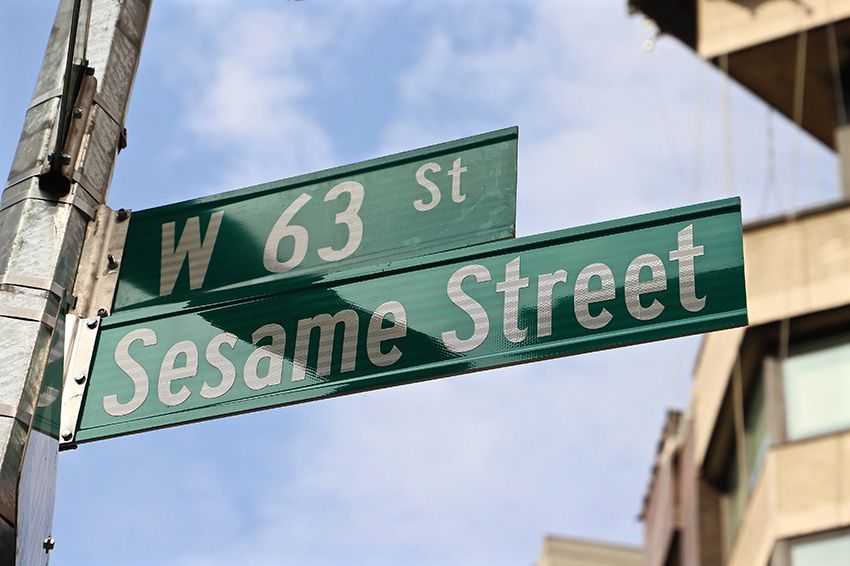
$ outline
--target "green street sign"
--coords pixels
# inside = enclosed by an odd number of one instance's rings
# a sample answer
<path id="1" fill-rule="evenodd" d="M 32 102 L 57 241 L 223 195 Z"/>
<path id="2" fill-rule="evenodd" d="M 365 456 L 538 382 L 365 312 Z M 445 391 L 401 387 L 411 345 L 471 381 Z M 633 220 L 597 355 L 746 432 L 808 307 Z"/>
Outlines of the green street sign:
<path id="1" fill-rule="evenodd" d="M 340 270 L 370 265 L 514 237 L 516 206 L 516 175 L 518 131 L 516 127 L 276 182 L 137 212 L 131 216 L 113 308 L 114 312 L 160 304 L 210 304 L 231 298 L 263 295 L 268 285 L 280 290 L 283 281 L 296 288 Z"/>
<path id="2" fill-rule="evenodd" d="M 485 369 L 743 325 L 747 324 L 740 203 L 736 198 L 519 239 L 331 275 L 293 293 L 288 290 L 258 298 L 197 307 L 189 305 L 177 313 L 150 307 L 104 319 L 75 440 L 83 442 L 173 425 Z"/>

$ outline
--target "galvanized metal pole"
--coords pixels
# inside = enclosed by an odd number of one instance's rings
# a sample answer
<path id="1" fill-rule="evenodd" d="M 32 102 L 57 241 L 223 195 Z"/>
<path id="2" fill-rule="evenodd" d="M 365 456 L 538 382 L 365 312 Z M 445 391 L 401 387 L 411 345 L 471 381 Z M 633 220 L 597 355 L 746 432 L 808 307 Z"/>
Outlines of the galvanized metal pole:
<path id="1" fill-rule="evenodd" d="M 152 0 L 94 0 L 91 7 L 87 57 L 95 73 L 84 80 L 75 107 L 62 173 L 71 181 L 69 193 L 63 195 L 38 178 L 47 171 L 48 156 L 55 141 L 74 0 L 61 0 L 21 137 L 0 204 L 0 564 L 46 564 L 53 541 L 51 535 L 58 442 L 57 406 L 61 399 L 63 304 L 74 300 L 70 296 L 88 223 L 105 200 L 123 131 L 123 124 Z M 59 382 L 50 384 L 50 375 L 59 371 Z"/>

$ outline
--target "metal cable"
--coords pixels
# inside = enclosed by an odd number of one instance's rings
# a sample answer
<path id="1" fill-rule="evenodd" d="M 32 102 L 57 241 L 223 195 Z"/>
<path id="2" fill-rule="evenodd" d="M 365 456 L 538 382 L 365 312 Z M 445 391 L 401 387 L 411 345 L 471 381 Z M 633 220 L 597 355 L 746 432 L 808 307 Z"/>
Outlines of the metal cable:
<path id="1" fill-rule="evenodd" d="M 793 219 L 796 215 L 797 202 L 796 198 L 799 182 L 800 158 L 800 139 L 802 135 L 802 128 L 805 94 L 805 80 L 808 44 L 808 31 L 804 30 L 798 33 L 794 82 L 792 118 L 797 127 L 797 131 L 794 140 L 791 163 L 792 169 L 790 190 L 789 217 Z"/>
<path id="2" fill-rule="evenodd" d="M 731 80 L 729 74 L 729 61 L 728 54 L 723 53 L 720 57 L 720 67 L 723 74 L 723 96 L 724 136 L 725 144 L 724 158 L 725 180 L 725 191 L 727 196 L 734 196 L 734 159 L 733 144 L 731 90 Z"/>

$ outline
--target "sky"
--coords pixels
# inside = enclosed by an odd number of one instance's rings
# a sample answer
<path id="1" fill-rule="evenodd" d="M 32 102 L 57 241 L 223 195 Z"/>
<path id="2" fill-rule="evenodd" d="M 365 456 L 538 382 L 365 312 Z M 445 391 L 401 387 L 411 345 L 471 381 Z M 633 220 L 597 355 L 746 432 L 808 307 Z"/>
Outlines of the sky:
<path id="1" fill-rule="evenodd" d="M 835 156 L 670 37 L 662 37 L 647 51 L 653 27 L 627 12 L 625 0 L 498 1 L 158 0 L 153 7 L 127 122 L 129 146 L 119 157 L 108 200 L 111 207 L 141 209 L 296 175 L 511 126 L 519 126 L 517 234 L 523 236 L 740 194 L 745 222 L 834 200 L 839 194 Z M 365 393 L 93 443 L 60 455 L 51 565 L 161 564 L 166 565 L 283 564 L 530 565 L 548 533 L 639 545 L 643 533 L 638 517 L 666 409 L 686 406 L 698 337 L 689 337 Z M 53 19 L 56 0 L 8 0 L 0 24 L 0 50 L 14 56 L 0 84 L 0 165 L 8 172 Z"/>

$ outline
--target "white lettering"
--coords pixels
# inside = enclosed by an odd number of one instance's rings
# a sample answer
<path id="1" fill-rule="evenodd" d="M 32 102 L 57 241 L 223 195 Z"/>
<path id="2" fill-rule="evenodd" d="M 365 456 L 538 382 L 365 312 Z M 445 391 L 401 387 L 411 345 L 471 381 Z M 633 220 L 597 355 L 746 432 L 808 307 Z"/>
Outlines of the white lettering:
<path id="1" fill-rule="evenodd" d="M 440 202 L 441 196 L 439 187 L 425 176 L 425 171 L 437 172 L 441 171 L 441 167 L 437 163 L 432 162 L 421 165 L 416 173 L 416 180 L 419 185 L 429 191 L 432 199 L 427 203 L 420 199 L 415 200 L 413 204 L 416 210 L 424 212 L 433 209 Z"/>
<path id="2" fill-rule="evenodd" d="M 338 324 L 343 324 L 343 349 L 341 357 L 341 372 L 350 372 L 355 370 L 359 320 L 356 311 L 345 309 L 333 316 L 323 313 L 312 318 L 302 319 L 298 322 L 292 377 L 293 382 L 303 380 L 306 375 L 307 364 L 311 333 L 314 328 L 319 328 L 319 346 L 318 350 L 315 377 L 322 377 L 330 375 L 335 329 Z"/>
<path id="3" fill-rule="evenodd" d="M 129 349 L 133 342 L 141 341 L 144 347 L 157 344 L 157 337 L 153 329 L 141 328 L 130 332 L 120 340 L 116 346 L 114 358 L 117 365 L 133 382 L 133 395 L 127 403 L 119 403 L 117 394 L 111 394 L 104 397 L 102 402 L 105 412 L 112 416 L 122 416 L 132 413 L 142 405 L 146 399 L 149 391 L 149 378 L 143 367 L 129 355 Z"/>
<path id="4" fill-rule="evenodd" d="M 453 202 L 458 203 L 465 201 L 466 196 L 461 194 L 460 181 L 460 175 L 467 171 L 467 167 L 461 167 L 461 159 L 459 158 L 453 161 L 453 168 L 446 173 L 452 177 L 452 198 Z"/>
<path id="5" fill-rule="evenodd" d="M 253 390 L 259 390 L 270 386 L 277 385 L 281 382 L 285 341 L 285 330 L 278 324 L 267 324 L 256 330 L 252 335 L 252 343 L 259 347 L 251 353 L 246 360 L 243 372 L 246 385 Z M 268 360 L 268 367 L 265 376 L 259 376 L 259 367 L 262 360 Z M 259 346 L 259 342 L 266 338 L 271 338 L 271 344 Z"/>
<path id="6" fill-rule="evenodd" d="M 473 264 L 459 269 L 451 276 L 447 284 L 447 292 L 449 299 L 469 316 L 475 326 L 472 335 L 466 339 L 460 339 L 455 330 L 442 333 L 442 339 L 446 347 L 451 351 L 459 353 L 473 350 L 483 343 L 489 332 L 489 319 L 486 311 L 482 306 L 463 291 L 462 282 L 468 277 L 473 277 L 477 283 L 491 281 L 491 274 L 483 265 Z"/>
<path id="7" fill-rule="evenodd" d="M 693 223 L 682 230 L 678 232 L 678 250 L 669 252 L 669 260 L 679 262 L 679 281 L 680 301 L 683 307 L 690 312 L 697 312 L 704 308 L 706 300 L 705 296 L 701 298 L 696 297 L 695 282 L 695 257 L 702 256 L 704 252 L 704 246 L 693 246 Z"/>
<path id="8" fill-rule="evenodd" d="M 219 385 L 213 387 L 206 382 L 203 383 L 199 394 L 206 399 L 213 399 L 221 396 L 228 392 L 235 382 L 236 373 L 236 369 L 233 363 L 221 353 L 220 349 L 222 345 L 226 344 L 230 346 L 231 350 L 236 346 L 238 339 L 234 334 L 228 333 L 217 334 L 207 345 L 205 354 L 206 360 L 219 371 L 222 377 Z"/>
<path id="9" fill-rule="evenodd" d="M 598 315 L 591 315 L 589 308 L 590 304 L 615 298 L 615 283 L 613 274 L 608 266 L 602 263 L 594 263 L 584 268 L 577 277 L 574 294 L 574 305 L 576 317 L 579 323 L 584 327 L 591 330 L 601 328 L 608 324 L 613 317 L 607 309 L 603 307 Z M 602 286 L 594 291 L 589 288 L 590 282 L 593 277 L 598 277 Z"/>
<path id="10" fill-rule="evenodd" d="M 158 396 L 160 401 L 167 406 L 176 406 L 182 403 L 190 396 L 190 392 L 185 385 L 181 385 L 178 391 L 174 393 L 171 386 L 174 381 L 196 376 L 198 368 L 198 353 L 196 345 L 192 341 L 186 340 L 178 342 L 168 350 L 164 358 L 160 369 L 158 385 Z M 185 363 L 181 366 L 177 365 L 177 359 L 182 353 L 185 358 Z"/>
<path id="11" fill-rule="evenodd" d="M 537 337 L 551 336 L 552 332 L 552 297 L 554 287 L 559 283 L 566 283 L 568 274 L 563 270 L 558 270 L 553 273 L 545 274 L 541 274 L 538 278 L 538 295 L 537 318 Z"/>
<path id="12" fill-rule="evenodd" d="M 505 264 L 505 280 L 496 284 L 496 291 L 504 294 L 503 334 L 510 342 L 519 343 L 527 337 L 527 328 L 519 329 L 519 290 L 529 286 L 529 279 L 520 277 L 520 256 Z"/>
<path id="13" fill-rule="evenodd" d="M 637 320 L 650 320 L 659 316 L 664 309 L 664 305 L 655 298 L 648 307 L 643 307 L 640 300 L 642 294 L 667 290 L 666 271 L 660 258 L 653 254 L 644 254 L 634 259 L 628 267 L 625 280 L 625 300 L 628 311 Z M 651 270 L 651 279 L 647 281 L 640 281 L 640 273 L 645 266 Z"/>
<path id="14" fill-rule="evenodd" d="M 390 301 L 384 303 L 377 308 L 371 316 L 368 328 L 366 349 L 370 361 L 374 366 L 383 367 L 392 365 L 401 358 L 402 352 L 394 344 L 386 354 L 381 351 L 381 343 L 387 340 L 402 338 L 407 335 L 407 319 L 406 312 L 402 304 L 396 301 Z M 392 326 L 384 328 L 383 322 L 387 315 L 392 315 Z"/>
<path id="15" fill-rule="evenodd" d="M 188 218 L 176 248 L 174 244 L 175 240 L 176 222 L 167 222 L 162 225 L 160 296 L 167 296 L 173 292 L 178 276 L 187 257 L 189 261 L 189 275 L 190 289 L 194 290 L 202 287 L 224 213 L 222 210 L 212 213 L 203 241 L 201 242 L 199 216 Z"/>
<path id="16" fill-rule="evenodd" d="M 308 194 L 302 194 L 285 209 L 276 222 L 268 236 L 264 249 L 263 262 L 265 269 L 273 273 L 280 273 L 288 271 L 298 266 L 306 256 L 308 243 L 308 232 L 304 227 L 290 224 L 294 216 L 311 198 Z M 285 261 L 280 261 L 278 255 L 281 240 L 287 237 L 293 238 L 293 249 L 291 257 Z"/>
<path id="17" fill-rule="evenodd" d="M 345 210 L 335 215 L 335 224 L 345 224 L 348 228 L 348 239 L 345 245 L 339 250 L 335 250 L 331 247 L 323 247 L 318 250 L 318 254 L 324 261 L 331 262 L 342 260 L 356 251 L 361 242 L 363 234 L 363 223 L 358 214 L 364 199 L 364 186 L 356 181 L 347 181 L 338 184 L 329 191 L 324 198 L 325 202 L 338 198 L 340 194 L 347 192 L 350 196 L 349 205 Z"/>

